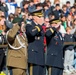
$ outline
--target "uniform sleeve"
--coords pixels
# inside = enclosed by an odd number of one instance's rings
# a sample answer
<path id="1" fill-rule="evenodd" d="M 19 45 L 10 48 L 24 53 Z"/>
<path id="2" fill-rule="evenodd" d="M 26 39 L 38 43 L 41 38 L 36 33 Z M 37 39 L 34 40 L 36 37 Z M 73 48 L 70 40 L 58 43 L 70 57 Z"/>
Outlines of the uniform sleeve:
<path id="1" fill-rule="evenodd" d="M 46 34 L 46 37 L 50 37 L 56 30 L 55 28 L 49 28 L 46 32 L 45 36 Z"/>
<path id="2" fill-rule="evenodd" d="M 18 25 L 14 25 L 16 26 L 12 26 L 14 27 L 8 31 L 7 37 L 11 39 L 15 39 L 13 38 L 15 37 L 17 33 L 20 28 Z"/>
<path id="3" fill-rule="evenodd" d="M 40 25 L 34 26 L 33 26 L 29 24 L 27 24 L 26 27 L 26 34 L 32 36 L 34 36 L 41 31 L 41 26 Z"/>

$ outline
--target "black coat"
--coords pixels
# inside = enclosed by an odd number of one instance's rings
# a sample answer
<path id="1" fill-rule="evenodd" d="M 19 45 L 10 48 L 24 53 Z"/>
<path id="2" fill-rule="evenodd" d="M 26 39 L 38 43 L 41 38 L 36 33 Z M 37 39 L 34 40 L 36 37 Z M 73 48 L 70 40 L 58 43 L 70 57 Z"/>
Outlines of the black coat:
<path id="1" fill-rule="evenodd" d="M 44 34 L 42 30 L 39 32 L 38 31 L 35 27 L 36 25 L 33 21 L 31 24 L 27 24 L 26 27 L 26 32 L 28 40 L 28 63 L 36 64 L 40 65 L 44 65 L 45 62 L 44 57 L 44 46 L 43 42 Z M 40 26 L 39 24 L 38 26 Z"/>
<path id="2" fill-rule="evenodd" d="M 55 19 L 59 19 L 60 16 L 62 12 L 62 10 L 55 10 L 51 13 L 55 16 Z"/>
<path id="3" fill-rule="evenodd" d="M 1 47 L 0 50 L 0 69 L 3 62 L 4 57 L 5 53 L 4 55 L 4 51 Z"/>
<path id="4" fill-rule="evenodd" d="M 69 34 L 65 34 L 64 38 L 64 42 L 75 42 L 75 41 L 74 37 L 76 36 Z M 74 45 L 72 44 L 68 45 L 65 45 L 64 48 L 66 50 L 70 50 L 74 49 Z"/>
<path id="5" fill-rule="evenodd" d="M 49 31 L 47 31 L 46 33 L 47 41 L 48 39 L 47 44 L 47 60 L 46 58 L 47 62 L 46 60 L 46 65 L 49 66 L 61 68 L 63 68 L 63 60 L 64 62 L 63 57 L 63 39 L 61 33 L 57 32 L 54 32 L 53 34 Z"/>
<path id="6" fill-rule="evenodd" d="M 4 12 L 5 18 L 7 18 L 8 7 L 7 4 L 5 8 L 2 4 L 0 7 L 0 10 Z"/>

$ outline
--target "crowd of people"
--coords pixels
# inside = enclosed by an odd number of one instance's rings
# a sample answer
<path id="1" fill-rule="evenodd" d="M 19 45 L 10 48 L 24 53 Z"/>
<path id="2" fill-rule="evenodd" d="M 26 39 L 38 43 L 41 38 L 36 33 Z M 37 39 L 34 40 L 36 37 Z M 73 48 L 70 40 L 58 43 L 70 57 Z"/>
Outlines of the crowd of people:
<path id="1" fill-rule="evenodd" d="M 49 0 L 47 0 L 42 3 L 38 2 L 34 3 L 33 1 L 27 1 L 23 0 L 21 3 L 21 7 L 19 7 L 14 1 L 14 10 L 15 11 L 11 12 L 12 10 L 13 9 L 9 10 L 8 3 L 4 2 L 5 1 L 0 0 L 0 45 L 4 45 L 8 44 L 8 51 L 6 48 L 2 47 L 0 49 L 0 71 L 1 73 L 4 69 L 6 64 L 9 71 L 10 69 L 10 75 L 63 75 L 63 73 L 71 74 L 76 73 L 76 34 L 76 3 L 75 3 L 71 6 L 70 0 L 65 3 L 67 4 L 63 4 L 61 8 L 59 0 L 56 0 L 52 6 L 51 3 Z"/>

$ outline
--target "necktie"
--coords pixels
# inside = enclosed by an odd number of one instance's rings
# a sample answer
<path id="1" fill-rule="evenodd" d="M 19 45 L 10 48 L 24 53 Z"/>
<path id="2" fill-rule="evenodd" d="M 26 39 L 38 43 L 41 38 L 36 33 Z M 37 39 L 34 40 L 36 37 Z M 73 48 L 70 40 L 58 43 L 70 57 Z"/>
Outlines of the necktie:
<path id="1" fill-rule="evenodd" d="M 44 52 L 46 52 L 46 37 L 44 35 Z M 46 30 L 46 26 L 44 24 L 42 27 L 44 33 L 45 35 Z"/>

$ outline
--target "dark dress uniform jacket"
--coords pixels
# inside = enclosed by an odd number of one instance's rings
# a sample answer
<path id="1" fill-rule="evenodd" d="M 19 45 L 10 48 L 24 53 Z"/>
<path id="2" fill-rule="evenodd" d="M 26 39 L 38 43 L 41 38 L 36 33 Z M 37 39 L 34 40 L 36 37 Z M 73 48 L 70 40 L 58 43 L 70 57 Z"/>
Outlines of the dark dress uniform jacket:
<path id="1" fill-rule="evenodd" d="M 46 36 L 49 41 L 50 42 L 46 44 L 48 44 L 47 49 L 47 58 L 46 65 L 49 66 L 61 68 L 63 68 L 63 42 L 62 38 L 61 33 L 57 32 L 54 32 L 53 34 L 49 31 L 47 31 L 46 34 Z M 48 41 L 47 40 L 47 42 L 48 42 Z"/>
<path id="2" fill-rule="evenodd" d="M 44 46 L 43 41 L 44 35 L 43 31 L 38 32 L 38 31 L 35 27 L 36 25 L 33 21 L 31 24 L 27 24 L 26 27 L 26 32 L 28 40 L 28 63 L 30 63 L 40 65 L 44 65 L 45 61 L 44 63 Z"/>

